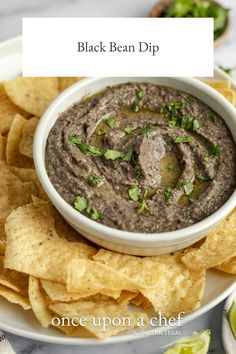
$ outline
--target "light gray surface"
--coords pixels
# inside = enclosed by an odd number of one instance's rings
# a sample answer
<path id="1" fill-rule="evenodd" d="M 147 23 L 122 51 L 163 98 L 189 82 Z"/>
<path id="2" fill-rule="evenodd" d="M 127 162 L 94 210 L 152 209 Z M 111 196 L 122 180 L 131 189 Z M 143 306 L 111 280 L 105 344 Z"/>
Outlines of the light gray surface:
<path id="1" fill-rule="evenodd" d="M 156 0 L 0 0 L 0 41 L 21 34 L 21 19 L 23 16 L 28 17 L 71 17 L 131 17 L 146 17 Z M 87 354 L 119 354 L 123 353 L 128 354 L 161 354 L 164 350 L 159 349 L 161 346 L 173 341 L 175 337 L 157 336 L 126 343 L 101 347 L 72 347 L 55 345 L 42 343 L 7 334 L 7 337 L 14 348 L 17 354 L 70 354 L 74 353 Z M 221 343 L 221 320 L 223 305 L 222 303 L 212 310 L 190 323 L 180 329 L 181 335 L 185 335 L 190 333 L 195 330 L 199 330 L 205 328 L 211 328 L 212 334 L 211 353 L 222 354 L 224 353 Z M 215 54 L 215 62 L 226 67 L 236 66 L 236 0 L 224 0 L 222 2 L 233 9 L 231 13 L 231 28 L 229 36 L 223 45 L 216 49 Z M 236 71 L 234 71 L 234 76 L 236 79 Z"/>

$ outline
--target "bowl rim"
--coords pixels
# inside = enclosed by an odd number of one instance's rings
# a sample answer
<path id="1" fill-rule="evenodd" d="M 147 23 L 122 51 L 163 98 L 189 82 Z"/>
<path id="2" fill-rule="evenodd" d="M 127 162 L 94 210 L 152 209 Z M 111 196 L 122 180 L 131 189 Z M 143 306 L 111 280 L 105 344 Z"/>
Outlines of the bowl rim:
<path id="1" fill-rule="evenodd" d="M 77 224 L 84 230 L 96 234 L 98 238 L 107 241 L 108 237 L 116 244 L 135 242 L 135 246 L 145 245 L 145 247 L 152 247 L 153 244 L 165 241 L 166 243 L 175 241 L 177 242 L 205 232 L 224 218 L 236 207 L 236 188 L 228 200 L 215 212 L 206 218 L 192 225 L 177 230 L 157 233 L 150 233 L 132 232 L 113 228 L 94 221 L 75 210 L 70 204 L 69 205 L 57 191 L 50 180 L 45 167 L 44 156 L 45 147 L 43 147 L 43 136 L 47 138 L 50 130 L 47 126 L 53 116 L 57 114 L 57 118 L 53 120 L 54 124 L 59 116 L 56 112 L 63 102 L 67 100 L 77 92 L 84 89 L 89 86 L 97 83 L 101 80 L 107 79 L 111 81 L 110 86 L 118 84 L 112 82 L 117 79 L 124 80 L 123 82 L 143 82 L 148 79 L 156 80 L 158 85 L 158 79 L 168 79 L 180 82 L 197 90 L 202 91 L 208 96 L 217 101 L 235 122 L 235 133 L 228 127 L 236 143 L 236 110 L 227 99 L 214 89 L 205 83 L 195 78 L 157 78 L 159 77 L 147 78 L 143 77 L 137 78 L 111 78 L 100 77 L 98 78 L 86 78 L 74 84 L 65 90 L 51 103 L 42 116 L 38 124 L 35 134 L 33 144 L 33 155 L 36 172 L 41 183 L 49 198 L 55 206 L 60 205 L 60 212 L 69 220 Z M 67 108 L 72 105 L 68 104 Z"/>

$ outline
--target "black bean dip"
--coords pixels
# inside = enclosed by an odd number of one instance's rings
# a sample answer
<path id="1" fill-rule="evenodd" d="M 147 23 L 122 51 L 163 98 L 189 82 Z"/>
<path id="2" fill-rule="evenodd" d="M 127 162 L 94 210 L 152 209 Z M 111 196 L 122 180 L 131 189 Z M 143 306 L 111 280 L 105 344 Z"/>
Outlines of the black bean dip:
<path id="1" fill-rule="evenodd" d="M 121 230 L 150 233 L 176 230 L 194 224 L 212 214 L 224 204 L 235 189 L 236 179 L 236 152 L 235 143 L 224 121 L 208 106 L 193 96 L 171 88 L 148 83 L 128 83 L 112 87 L 73 105 L 61 114 L 49 134 L 46 151 L 46 167 L 50 180 L 60 195 L 79 212 L 102 224 Z"/>

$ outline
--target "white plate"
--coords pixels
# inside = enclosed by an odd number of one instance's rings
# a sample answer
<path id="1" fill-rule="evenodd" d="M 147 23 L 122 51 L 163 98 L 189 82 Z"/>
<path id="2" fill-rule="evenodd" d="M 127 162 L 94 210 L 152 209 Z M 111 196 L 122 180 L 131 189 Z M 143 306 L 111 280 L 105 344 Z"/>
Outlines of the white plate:
<path id="1" fill-rule="evenodd" d="M 222 330 L 222 338 L 223 344 L 226 354 L 235 354 L 236 350 L 236 337 L 235 339 L 231 330 L 227 317 L 228 312 L 234 300 L 235 302 L 236 300 L 236 291 L 231 294 L 231 295 L 226 301 L 223 313 Z"/>
<path id="2" fill-rule="evenodd" d="M 89 345 L 93 344 L 100 345 L 129 341 L 149 336 L 153 334 L 155 330 L 152 328 L 142 332 L 142 336 L 138 336 L 130 333 L 109 338 L 105 341 L 101 341 L 96 339 L 87 339 L 66 337 L 53 328 L 47 329 L 42 328 L 31 311 L 24 311 L 17 305 L 11 304 L 2 298 L 0 298 L 0 328 L 11 333 L 25 337 L 46 342 L 69 345 Z M 182 324 L 185 324 L 201 315 L 215 306 L 228 296 L 236 287 L 236 277 L 216 270 L 209 270 L 207 274 L 206 286 L 201 305 L 199 309 L 185 316 L 182 321 Z M 0 80 L 10 79 L 20 74 L 21 70 L 20 62 L 21 54 L 21 42 L 20 38 L 16 38 L 0 44 Z M 228 78 L 228 76 L 218 69 L 215 69 L 215 79 L 222 79 Z M 160 332 L 169 328 L 158 327 L 156 331 Z M 234 89 L 236 89 L 236 85 L 234 84 Z"/>

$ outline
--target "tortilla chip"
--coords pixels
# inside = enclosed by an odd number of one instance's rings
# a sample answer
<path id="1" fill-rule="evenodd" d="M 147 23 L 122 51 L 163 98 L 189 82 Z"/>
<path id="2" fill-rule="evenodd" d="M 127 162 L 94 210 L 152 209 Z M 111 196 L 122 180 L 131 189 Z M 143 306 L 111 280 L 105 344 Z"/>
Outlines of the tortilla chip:
<path id="1" fill-rule="evenodd" d="M 215 268 L 227 273 L 236 275 L 236 257 L 234 257 L 225 262 L 220 265 L 216 266 Z"/>
<path id="2" fill-rule="evenodd" d="M 94 294 L 94 292 L 79 292 L 75 293 L 71 292 L 68 292 L 66 286 L 62 284 L 49 281 L 45 280 L 41 280 L 41 283 L 42 287 L 52 301 L 59 302 L 67 302 L 76 301 L 82 298 L 84 298 Z"/>
<path id="3" fill-rule="evenodd" d="M 236 104 L 236 92 L 231 89 L 217 89 L 217 91 L 219 91 L 228 101 L 234 105 Z"/>
<path id="4" fill-rule="evenodd" d="M 215 81 L 209 80 L 205 80 L 205 84 L 206 83 L 210 86 L 216 89 L 230 89 L 231 87 L 231 80 L 225 80 Z"/>
<path id="5" fill-rule="evenodd" d="M 6 157 L 7 163 L 8 165 L 12 165 L 20 167 L 33 167 L 33 163 L 32 159 L 26 156 L 21 155 L 19 150 L 19 146 L 21 139 L 23 126 L 27 120 L 23 117 L 21 115 L 17 114 L 14 118 L 8 135 L 6 149 Z"/>
<path id="6" fill-rule="evenodd" d="M 29 117 L 30 115 L 22 110 L 13 103 L 8 96 L 5 91 L 4 87 L 2 83 L 0 83 L 0 133 L 4 134 L 8 132 L 15 116 L 15 115 L 19 113 L 25 117 Z"/>
<path id="7" fill-rule="evenodd" d="M 36 129 L 36 127 L 39 121 L 39 119 L 35 117 L 25 121 L 24 125 L 23 125 L 21 137 L 19 144 L 19 150 L 20 154 L 24 155 L 30 158 L 33 158 L 33 150 L 32 152 L 34 134 Z"/>
<path id="8" fill-rule="evenodd" d="M 7 235 L 7 239 L 5 257 L 5 267 L 12 269 L 37 277 L 61 283 L 66 283 L 67 275 L 67 265 L 71 259 L 77 258 L 79 259 L 92 257 L 96 251 L 91 247 L 78 242 L 70 242 L 59 237 L 54 228 L 54 220 L 51 214 L 49 205 L 45 205 L 45 202 L 35 204 L 32 203 L 16 209 L 8 217 L 5 224 L 5 231 Z"/>
<path id="9" fill-rule="evenodd" d="M 13 103 L 25 111 L 35 116 L 40 117 L 52 101 L 55 99 L 59 92 L 58 89 L 58 79 L 56 78 L 40 77 L 42 78 L 30 77 L 19 77 L 14 80 L 8 81 L 4 83 L 4 88 L 7 94 L 10 98 Z"/>
<path id="10" fill-rule="evenodd" d="M 143 258 L 121 254 L 110 251 L 101 250 L 92 258 L 114 269 L 142 286 L 148 286 L 148 289 L 139 290 L 142 294 L 152 305 L 156 311 L 160 311 L 166 317 L 178 315 L 181 311 L 189 312 L 199 307 L 205 284 L 205 272 L 201 271 L 197 272 L 189 270 L 181 261 L 181 253 L 149 257 L 143 257 Z"/>
<path id="11" fill-rule="evenodd" d="M 39 280 L 37 278 L 30 276 L 29 279 L 29 299 L 31 307 L 36 317 L 42 326 L 42 327 L 47 328 L 51 325 L 53 316 L 51 312 L 48 307 L 49 303 L 46 296 L 41 289 Z"/>
<path id="12" fill-rule="evenodd" d="M 82 77 L 60 77 L 59 80 L 59 87 L 60 91 L 63 91 L 64 90 L 75 83 L 76 82 L 77 82 L 84 78 Z"/>
<path id="13" fill-rule="evenodd" d="M 23 182 L 33 182 L 35 186 L 35 192 L 31 194 L 35 196 L 34 197 L 38 199 L 38 201 L 42 201 L 42 199 L 46 201 L 48 200 L 48 198 L 45 192 L 40 183 L 35 170 L 34 169 L 26 168 L 20 168 L 13 166 L 8 166 L 8 169 L 15 175 Z"/>
<path id="14" fill-rule="evenodd" d="M 141 317 L 146 326 L 148 322 L 148 317 L 146 313 L 142 312 L 133 312 L 129 311 L 126 307 L 118 304 L 114 300 L 97 302 L 87 301 L 82 300 L 80 301 L 68 304 L 66 303 L 61 303 L 50 305 L 50 309 L 54 312 L 62 317 L 68 317 L 72 319 L 76 317 L 80 318 L 82 317 L 86 317 L 86 322 L 84 327 L 94 335 L 100 339 L 104 339 L 117 334 L 124 331 L 129 330 L 136 327 L 138 322 Z M 100 321 L 102 323 L 98 323 L 98 319 L 104 319 Z M 105 320 L 106 326 L 103 326 L 103 322 Z M 118 324 L 119 320 L 121 325 L 115 325 Z M 110 319 L 110 325 L 107 324 Z M 95 326 L 94 324 L 94 320 L 96 321 Z"/>
<path id="15" fill-rule="evenodd" d="M 4 257 L 0 255 L 0 284 L 17 292 L 19 292 L 24 295 L 27 296 L 28 292 L 28 277 L 27 275 L 4 268 Z"/>
<path id="16" fill-rule="evenodd" d="M 7 166 L 1 166 L 0 171 L 0 221 L 5 221 L 6 217 L 10 214 L 10 212 L 19 206 L 29 203 L 31 200 L 31 194 L 37 194 L 37 189 L 33 182 L 22 182 L 20 178 L 13 174 Z"/>
<path id="17" fill-rule="evenodd" d="M 217 266 L 227 261 L 231 258 L 236 256 L 236 208 L 234 211 L 213 230 L 209 232 L 203 244 L 200 248 L 196 249 L 189 249 L 183 257 L 182 260 L 185 265 L 189 268 L 197 271 L 206 269 Z"/>
<path id="18" fill-rule="evenodd" d="M 19 293 L 12 290 L 8 288 L 1 285 L 0 286 L 0 296 L 4 297 L 5 299 L 14 304 L 17 304 L 21 306 L 24 310 L 28 310 L 30 309 L 30 305 L 29 301 L 27 297 L 25 297 Z"/>
<path id="19" fill-rule="evenodd" d="M 5 137 L 0 134 L 0 161 L 6 161 L 6 144 L 7 140 L 6 137 Z"/>
<path id="20" fill-rule="evenodd" d="M 129 302 L 133 299 L 137 297 L 137 293 L 131 292 L 125 290 L 124 289 L 121 293 L 120 297 L 116 300 L 119 304 L 124 305 L 128 305 Z"/>
<path id="21" fill-rule="evenodd" d="M 121 290 L 127 290 L 133 292 L 137 292 L 141 289 L 144 289 L 145 287 L 136 282 L 115 270 L 103 264 L 86 259 L 73 259 L 68 265 L 68 269 L 67 288 L 69 292 L 83 291 L 103 294 L 108 295 L 114 298 L 118 298 L 121 294 Z"/>

